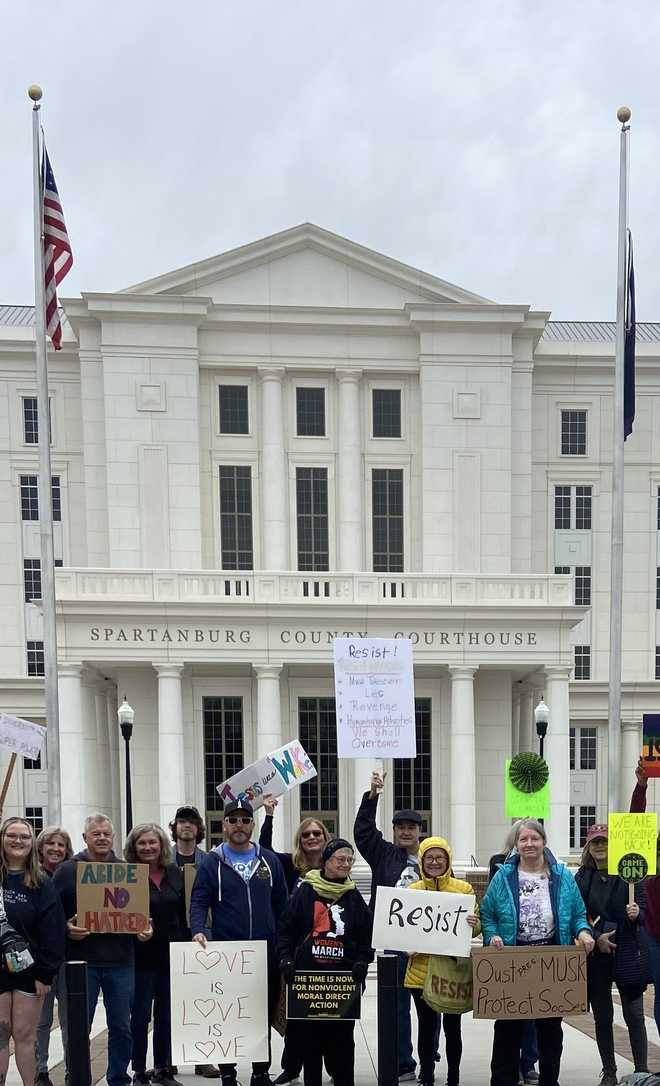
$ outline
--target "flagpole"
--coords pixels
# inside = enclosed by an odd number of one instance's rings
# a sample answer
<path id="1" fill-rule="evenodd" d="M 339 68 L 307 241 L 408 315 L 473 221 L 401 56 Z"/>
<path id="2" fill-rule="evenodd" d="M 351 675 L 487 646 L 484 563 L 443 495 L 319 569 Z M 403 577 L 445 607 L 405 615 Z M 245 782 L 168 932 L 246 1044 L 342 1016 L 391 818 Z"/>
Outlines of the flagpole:
<path id="1" fill-rule="evenodd" d="M 46 331 L 46 315 L 43 240 L 43 210 L 40 145 L 40 102 L 43 92 L 38 85 L 28 87 L 28 94 L 32 103 L 34 242 L 36 378 L 38 407 L 39 494 L 39 514 L 41 553 L 41 573 L 45 683 L 45 705 L 47 736 L 48 812 L 50 825 L 61 823 L 61 797 L 58 684 L 52 499 L 52 480 L 50 450 L 50 431 Z"/>
<path id="2" fill-rule="evenodd" d="M 610 813 L 619 809 L 618 783 L 621 719 L 622 646 L 623 560 L 624 510 L 624 366 L 628 188 L 628 154 L 630 109 L 622 106 L 617 112 L 617 118 L 621 124 L 620 149 L 617 280 L 616 336 L 613 435 L 612 501 L 611 522 L 611 571 L 608 724 L 608 809 Z"/>

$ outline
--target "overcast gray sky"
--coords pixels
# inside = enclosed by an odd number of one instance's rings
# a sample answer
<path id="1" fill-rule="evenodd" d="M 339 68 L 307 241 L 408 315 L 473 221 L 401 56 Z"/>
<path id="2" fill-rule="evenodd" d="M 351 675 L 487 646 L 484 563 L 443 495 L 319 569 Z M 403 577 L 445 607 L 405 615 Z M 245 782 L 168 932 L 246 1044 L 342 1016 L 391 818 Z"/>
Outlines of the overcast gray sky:
<path id="1" fill-rule="evenodd" d="M 307 220 L 493 299 L 552 310 L 555 318 L 614 319 L 616 284 L 616 232 L 619 128 L 615 108 L 624 103 L 632 107 L 630 220 L 635 239 L 639 318 L 660 320 L 658 180 L 660 176 L 660 4 L 655 0 L 552 0 L 496 0 L 405 3 L 401 0 L 182 0 L 33 1 L 3 7 L 0 81 L 1 185 L 6 227 L 0 233 L 0 302 L 32 302 L 31 120 L 26 88 L 33 80 L 44 85 L 43 124 L 74 250 L 75 266 L 60 290 L 66 297 L 83 290 L 112 291 Z"/>

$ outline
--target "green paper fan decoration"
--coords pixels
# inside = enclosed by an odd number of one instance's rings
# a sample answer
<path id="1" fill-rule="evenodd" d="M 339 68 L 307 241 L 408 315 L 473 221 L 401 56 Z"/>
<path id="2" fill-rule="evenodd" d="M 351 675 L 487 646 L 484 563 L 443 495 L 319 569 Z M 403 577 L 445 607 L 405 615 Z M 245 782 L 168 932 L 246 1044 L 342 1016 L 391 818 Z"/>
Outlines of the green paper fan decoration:
<path id="1" fill-rule="evenodd" d="M 525 752 L 517 755 L 511 760 L 509 771 L 509 778 L 513 787 L 522 792 L 530 794 L 540 791 L 548 781 L 549 773 L 546 761 L 537 754 L 530 752 Z"/>

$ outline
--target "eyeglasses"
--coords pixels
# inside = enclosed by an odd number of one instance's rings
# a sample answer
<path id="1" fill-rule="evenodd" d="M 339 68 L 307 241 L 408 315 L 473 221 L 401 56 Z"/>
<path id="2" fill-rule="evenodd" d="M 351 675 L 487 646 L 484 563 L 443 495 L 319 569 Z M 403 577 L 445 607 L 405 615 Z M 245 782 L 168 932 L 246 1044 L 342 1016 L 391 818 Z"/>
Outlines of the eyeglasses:
<path id="1" fill-rule="evenodd" d="M 4 839 L 13 843 L 29 843 L 32 841 L 32 837 L 29 835 L 17 835 L 6 833 Z"/>
<path id="2" fill-rule="evenodd" d="M 330 859 L 340 865 L 349 867 L 353 865 L 354 861 L 354 857 L 340 857 L 333 855 Z"/>
<path id="3" fill-rule="evenodd" d="M 238 824 L 249 825 L 252 821 L 252 817 L 245 817 L 227 816 L 226 821 L 232 825 Z"/>
<path id="4" fill-rule="evenodd" d="M 300 834 L 301 839 L 311 837 L 324 837 L 322 831 L 318 830 L 310 830 L 304 831 Z"/>
<path id="5" fill-rule="evenodd" d="M 424 863 L 427 866 L 446 866 L 447 862 L 444 858 L 432 858 L 428 857 L 430 858 L 425 858 Z"/>

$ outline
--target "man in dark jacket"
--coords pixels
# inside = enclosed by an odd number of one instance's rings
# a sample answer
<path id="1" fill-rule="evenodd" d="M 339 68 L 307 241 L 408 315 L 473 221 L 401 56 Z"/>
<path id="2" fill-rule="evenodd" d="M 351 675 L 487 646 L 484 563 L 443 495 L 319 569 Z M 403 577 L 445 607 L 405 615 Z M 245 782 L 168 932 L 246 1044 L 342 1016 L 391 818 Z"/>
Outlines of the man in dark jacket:
<path id="1" fill-rule="evenodd" d="M 386 841 L 376 824 L 376 816 L 378 800 L 384 786 L 384 777 L 374 770 L 371 777 L 371 790 L 364 794 L 354 823 L 354 837 L 358 850 L 371 868 L 372 876 L 370 907 L 373 913 L 377 885 L 406 887 L 421 877 L 418 854 L 422 828 L 422 819 L 418 812 L 411 810 L 402 810 L 395 813 L 393 820 L 393 843 Z M 406 954 L 398 954 L 399 1081 L 414 1081 L 416 1077 L 411 1035 L 411 1003 L 410 990 L 403 987 L 408 958 Z"/>
<path id="2" fill-rule="evenodd" d="M 60 865 L 53 876 L 53 884 L 60 895 L 67 923 L 67 937 L 66 954 L 67 960 L 85 960 L 88 964 L 88 1025 L 91 1030 L 98 997 L 102 990 L 108 1028 L 108 1064 L 106 1075 L 108 1086 L 127 1086 L 131 1081 L 127 1071 L 132 1051 L 132 1038 L 130 1020 L 134 983 L 134 938 L 145 941 L 152 936 L 151 928 L 137 936 L 100 933 L 92 933 L 78 924 L 76 897 L 76 865 L 78 861 L 110 863 L 121 862 L 113 850 L 113 825 L 106 815 L 98 812 L 86 817 L 83 838 L 87 848 Z"/>
<path id="3" fill-rule="evenodd" d="M 270 1016 L 278 1002 L 280 981 L 275 946 L 277 926 L 286 908 L 288 893 L 281 865 L 274 853 L 253 843 L 251 839 L 255 827 L 252 807 L 247 800 L 240 798 L 225 805 L 223 820 L 224 843 L 206 855 L 199 866 L 191 897 L 191 927 L 193 939 L 206 948 L 207 939 L 225 941 L 250 939 L 266 940 L 268 955 L 268 1007 Z M 250 1086 L 270 1086 L 269 1061 L 254 1062 Z M 235 1064 L 222 1064 L 221 1069 L 223 1086 L 237 1086 Z M 207 926 L 209 908 L 211 912 L 211 927 Z"/>

